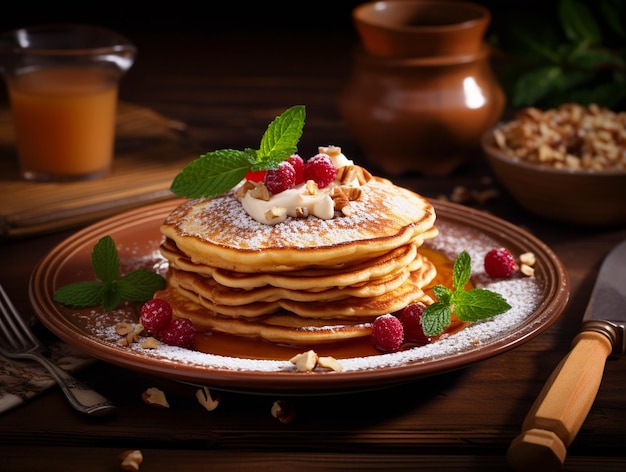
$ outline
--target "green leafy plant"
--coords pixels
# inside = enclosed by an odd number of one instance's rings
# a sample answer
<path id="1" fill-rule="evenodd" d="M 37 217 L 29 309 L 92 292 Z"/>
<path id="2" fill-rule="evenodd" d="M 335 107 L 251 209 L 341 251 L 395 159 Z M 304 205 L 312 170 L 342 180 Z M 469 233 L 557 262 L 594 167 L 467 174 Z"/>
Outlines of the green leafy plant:
<path id="1" fill-rule="evenodd" d="M 54 300 L 59 303 L 70 306 L 81 308 L 101 305 L 106 310 L 112 310 L 123 300 L 134 302 L 144 302 L 152 298 L 154 292 L 165 287 L 165 281 L 162 276 L 148 269 L 137 269 L 120 278 L 119 274 L 120 270 L 118 253 L 113 239 L 109 236 L 105 236 L 96 243 L 92 252 L 92 264 L 97 280 L 71 283 L 60 288 L 54 293 Z"/>
<path id="2" fill-rule="evenodd" d="M 497 57 L 504 58 L 505 65 L 500 69 L 499 77 L 511 107 L 534 106 L 545 109 L 569 102 L 574 102 L 586 105 L 594 103 L 615 110 L 625 109 L 626 104 L 626 3 L 622 0 L 560 0 L 546 3 L 547 7 L 537 11 L 537 6 L 526 11 L 509 11 L 501 16 L 494 16 L 493 32 L 490 41 L 498 53 Z"/>
<path id="3" fill-rule="evenodd" d="M 463 251 L 457 257 L 453 266 L 453 272 L 452 289 L 441 285 L 434 286 L 433 291 L 438 301 L 426 307 L 422 315 L 421 322 L 423 331 L 426 336 L 435 336 L 443 332 L 451 323 L 452 313 L 454 313 L 459 320 L 473 322 L 490 318 L 508 311 L 511 307 L 501 295 L 490 290 L 477 288 L 465 289 L 471 275 L 471 259 L 467 251 Z"/>
<path id="4" fill-rule="evenodd" d="M 289 108 L 271 122 L 263 136 L 258 150 L 248 148 L 242 151 L 229 149 L 213 151 L 202 155 L 187 165 L 174 179 L 170 188 L 173 193 L 179 196 L 187 198 L 212 197 L 219 195 L 235 187 L 246 175 L 250 171 L 258 171 L 276 168 L 278 164 L 297 151 L 297 145 L 302 134 L 305 118 L 305 107 L 300 105 Z"/>

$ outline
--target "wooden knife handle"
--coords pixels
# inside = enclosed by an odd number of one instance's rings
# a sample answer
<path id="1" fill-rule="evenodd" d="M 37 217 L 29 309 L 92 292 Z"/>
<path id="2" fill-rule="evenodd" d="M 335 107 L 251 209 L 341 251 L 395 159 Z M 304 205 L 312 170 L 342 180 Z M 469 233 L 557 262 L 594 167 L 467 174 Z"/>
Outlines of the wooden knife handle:
<path id="1" fill-rule="evenodd" d="M 593 331 L 583 331 L 574 338 L 572 349 L 557 367 L 548 380 L 528 414 L 522 426 L 522 432 L 511 444 L 507 453 L 507 459 L 512 468 L 517 471 L 540 471 L 559 470 L 565 461 L 566 450 L 580 429 L 596 397 L 602 378 L 606 361 L 612 351 L 612 343 L 606 335 Z"/>

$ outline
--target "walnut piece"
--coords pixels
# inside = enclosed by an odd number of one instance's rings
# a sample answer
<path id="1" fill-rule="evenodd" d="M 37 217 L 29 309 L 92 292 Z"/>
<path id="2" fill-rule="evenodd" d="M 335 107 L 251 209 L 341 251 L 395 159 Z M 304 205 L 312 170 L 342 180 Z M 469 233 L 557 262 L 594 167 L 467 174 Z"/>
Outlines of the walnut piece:
<path id="1" fill-rule="evenodd" d="M 218 406 L 220 402 L 219 396 L 213 397 L 208 387 L 204 387 L 196 391 L 196 397 L 198 401 L 203 407 L 209 411 L 215 410 Z"/>
<path id="2" fill-rule="evenodd" d="M 281 423 L 286 424 L 291 423 L 295 418 L 295 410 L 292 405 L 283 400 L 278 400 L 272 404 L 271 413 L 273 417 L 278 419 Z"/>
<path id="3" fill-rule="evenodd" d="M 122 458 L 121 469 L 125 471 L 133 471 L 135 472 L 139 470 L 139 466 L 143 460 L 143 456 L 141 450 L 127 450 L 120 454 L 120 460 Z"/>
<path id="4" fill-rule="evenodd" d="M 169 408 L 169 404 L 163 391 L 155 387 L 151 387 L 142 393 L 142 399 L 147 405 L 156 407 L 161 408 Z"/>
<path id="5" fill-rule="evenodd" d="M 235 195 L 239 198 L 244 198 L 248 191 L 250 191 L 255 188 L 255 186 L 253 182 L 247 180 L 236 190 Z"/>
<path id="6" fill-rule="evenodd" d="M 127 346 L 131 344 L 140 340 L 140 336 L 144 330 L 143 326 L 140 324 L 125 322 L 116 323 L 115 328 L 116 333 L 124 337 L 120 341 L 120 345 Z"/>

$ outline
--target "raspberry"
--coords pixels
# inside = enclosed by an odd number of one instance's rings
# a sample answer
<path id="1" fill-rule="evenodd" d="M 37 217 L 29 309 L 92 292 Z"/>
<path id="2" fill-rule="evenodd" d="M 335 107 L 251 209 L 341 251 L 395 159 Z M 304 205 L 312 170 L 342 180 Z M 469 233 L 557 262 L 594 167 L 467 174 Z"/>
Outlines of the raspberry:
<path id="1" fill-rule="evenodd" d="M 248 171 L 245 177 L 245 179 L 253 182 L 263 182 L 266 174 L 266 170 L 260 170 L 262 171 Z"/>
<path id="2" fill-rule="evenodd" d="M 508 277 L 512 275 L 516 268 L 515 260 L 510 251 L 505 248 L 493 248 L 485 255 L 484 266 L 486 272 L 489 276 L 498 278 L 501 277 Z"/>
<path id="3" fill-rule="evenodd" d="M 190 347 L 193 341 L 196 331 L 194 326 L 190 320 L 185 318 L 174 318 L 166 328 L 161 331 L 161 341 L 169 345 L 183 347 Z"/>
<path id="4" fill-rule="evenodd" d="M 312 180 L 315 181 L 319 188 L 325 188 L 334 180 L 337 174 L 337 169 L 328 155 L 319 153 L 307 161 L 304 166 L 304 181 Z"/>
<path id="5" fill-rule="evenodd" d="M 372 340 L 375 347 L 379 350 L 385 352 L 396 352 L 400 349 L 404 341 L 404 329 L 400 320 L 396 317 L 390 314 L 386 314 L 377 317 L 372 324 Z"/>
<path id="6" fill-rule="evenodd" d="M 415 303 L 409 305 L 400 311 L 399 318 L 404 328 L 405 340 L 420 345 L 425 345 L 430 342 L 429 338 L 424 334 L 421 322 L 422 315 L 426 306 L 422 303 Z"/>
<path id="7" fill-rule="evenodd" d="M 293 166 L 288 161 L 284 161 L 279 164 L 278 169 L 267 170 L 264 181 L 265 185 L 271 194 L 277 194 L 294 186 L 296 178 L 296 172 Z"/>
<path id="8" fill-rule="evenodd" d="M 304 161 L 298 154 L 294 154 L 286 160 L 293 166 L 296 173 L 295 184 L 296 185 L 304 182 Z"/>
<path id="9" fill-rule="evenodd" d="M 141 306 L 140 321 L 145 330 L 150 334 L 156 335 L 169 325 L 172 319 L 172 307 L 166 300 L 158 299 L 151 299 Z"/>

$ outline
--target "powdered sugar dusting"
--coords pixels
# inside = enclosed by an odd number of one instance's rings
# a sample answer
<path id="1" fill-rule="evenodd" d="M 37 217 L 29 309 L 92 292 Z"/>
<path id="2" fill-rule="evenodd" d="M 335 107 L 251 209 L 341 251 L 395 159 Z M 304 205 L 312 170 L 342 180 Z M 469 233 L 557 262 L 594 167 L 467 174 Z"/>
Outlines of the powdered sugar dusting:
<path id="1" fill-rule="evenodd" d="M 350 216 L 341 216 L 326 220 L 310 216 L 306 218 L 288 218 L 286 222 L 274 225 L 260 223 L 248 215 L 233 191 L 212 199 L 190 200 L 177 209 L 166 219 L 166 223 L 170 222 L 185 236 L 206 240 L 213 244 L 240 250 L 263 250 L 270 246 L 274 248 L 288 247 L 315 248 L 326 246 L 336 246 L 343 243 L 351 243 L 358 240 L 382 238 L 402 232 L 404 227 L 417 223 L 424 224 L 423 231 L 429 226 L 426 222 L 432 217 L 426 209 L 427 205 L 421 197 L 405 189 L 376 181 L 371 181 L 364 192 L 363 198 L 349 203 L 352 210 Z M 250 236 L 242 239 L 241 234 Z"/>
<path id="2" fill-rule="evenodd" d="M 512 334 L 522 325 L 526 324 L 540 303 L 542 295 L 542 285 L 540 280 L 518 274 L 510 279 L 494 280 L 485 275 L 482 265 L 484 255 L 497 243 L 478 231 L 469 236 L 467 229 L 441 222 L 439 236 L 426 242 L 427 247 L 446 254 L 452 260 L 463 250 L 468 252 L 472 260 L 472 281 L 476 287 L 487 288 L 502 295 L 512 307 L 508 312 L 488 320 L 475 323 L 458 332 L 448 335 L 429 345 L 409 349 L 401 352 L 371 356 L 339 359 L 344 372 L 368 370 L 401 366 L 411 363 L 423 363 L 434 360 L 462 355 Z M 139 355 L 163 361 L 220 370 L 260 372 L 295 372 L 295 366 L 287 360 L 265 360 L 247 359 L 209 354 L 171 346 L 161 345 L 155 350 L 142 349 L 138 342 L 123 349 L 130 349 Z M 88 323 L 99 340 L 119 347 L 119 337 L 111 323 L 111 314 L 103 315 L 94 311 L 89 314 Z M 164 270 L 163 259 L 155 252 L 150 254 L 151 262 L 142 257 L 141 263 Z"/>

